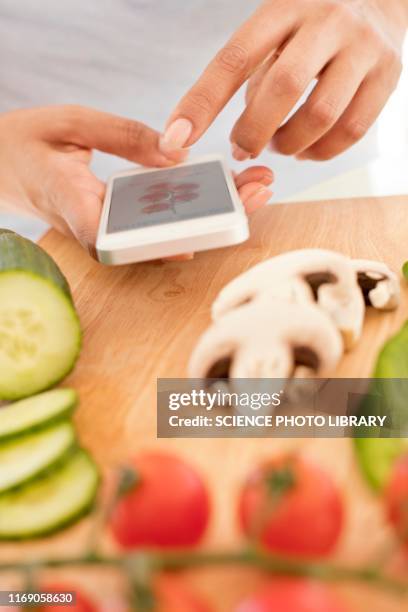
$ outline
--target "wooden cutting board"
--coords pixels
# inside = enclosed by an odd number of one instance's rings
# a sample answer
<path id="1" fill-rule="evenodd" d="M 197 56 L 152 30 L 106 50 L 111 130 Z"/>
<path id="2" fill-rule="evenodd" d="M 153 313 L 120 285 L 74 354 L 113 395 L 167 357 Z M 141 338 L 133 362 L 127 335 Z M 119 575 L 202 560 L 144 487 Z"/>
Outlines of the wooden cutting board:
<path id="1" fill-rule="evenodd" d="M 392 535 L 385 522 L 383 510 L 365 485 L 355 465 L 352 446 L 349 440 L 194 439 L 156 440 L 156 378 L 161 377 L 183 377 L 191 350 L 210 319 L 210 305 L 221 287 L 236 275 L 258 262 L 287 250 L 311 247 L 335 249 L 353 257 L 383 260 L 398 272 L 408 256 L 408 197 L 382 199 L 365 199 L 271 206 L 257 213 L 251 221 L 251 239 L 245 245 L 198 254 L 192 261 L 180 263 L 156 262 L 123 267 L 109 268 L 96 263 L 75 243 L 51 230 L 40 243 L 55 259 L 69 280 L 85 332 L 84 348 L 78 365 L 66 384 L 74 385 L 80 393 L 81 403 L 77 416 L 81 437 L 103 467 L 112 466 L 143 449 L 166 448 L 184 456 L 206 476 L 213 496 L 214 518 L 203 545 L 210 547 L 227 547 L 240 545 L 234 504 L 240 484 L 255 463 L 284 449 L 296 449 L 325 466 L 344 490 L 347 507 L 347 526 L 336 555 L 340 561 L 358 563 L 374 558 L 390 545 Z M 403 284 L 403 301 L 398 311 L 389 314 L 368 312 L 363 338 L 358 347 L 344 358 L 336 375 L 347 377 L 369 377 L 378 350 L 385 340 L 400 327 L 407 316 L 408 291 Z M 193 576 L 199 590 L 208 593 L 217 610 L 232 610 L 234 601 L 258 579 L 249 573 L 233 569 L 220 572 L 206 571 Z M 358 612 L 403 611 L 408 603 L 348 585 L 341 589 Z M 62 538 L 71 543 L 76 540 L 75 529 Z"/>

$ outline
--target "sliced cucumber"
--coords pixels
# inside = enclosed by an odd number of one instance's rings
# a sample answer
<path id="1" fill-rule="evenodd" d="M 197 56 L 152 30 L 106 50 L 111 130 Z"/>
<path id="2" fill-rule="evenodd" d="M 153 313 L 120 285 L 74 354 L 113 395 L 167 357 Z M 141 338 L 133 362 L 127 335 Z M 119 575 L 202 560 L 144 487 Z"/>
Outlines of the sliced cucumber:
<path id="1" fill-rule="evenodd" d="M 0 399 L 12 400 L 28 396 L 48 388 L 63 378 L 73 367 L 79 354 L 81 343 L 81 330 L 67 281 L 53 260 L 37 245 L 11 232 L 0 230 Z"/>
<path id="2" fill-rule="evenodd" d="M 77 520 L 92 508 L 98 487 L 99 478 L 97 468 L 87 453 L 82 450 L 78 450 L 65 462 L 58 468 L 45 477 L 37 479 L 18 489 L 0 495 L 0 540 L 15 540 L 30 539 L 47 535 L 60 530 Z"/>
<path id="3" fill-rule="evenodd" d="M 76 440 L 74 426 L 69 422 L 61 422 L 51 427 L 23 436 L 11 441 L 0 444 L 0 494 L 8 490 L 21 485 L 45 472 L 49 472 L 61 462 L 74 449 Z"/>
<path id="4" fill-rule="evenodd" d="M 0 441 L 5 439 L 11 437 L 47 426 L 56 421 L 64 419 L 71 415 L 77 403 L 78 399 L 77 393 L 72 389 L 57 389 L 45 392 L 0 408 Z"/>
<path id="5" fill-rule="evenodd" d="M 374 490 L 380 491 L 386 486 L 391 474 L 394 463 L 399 457 L 408 451 L 408 440 L 403 438 L 356 438 L 354 441 L 358 460 L 363 473 L 368 482 Z"/>

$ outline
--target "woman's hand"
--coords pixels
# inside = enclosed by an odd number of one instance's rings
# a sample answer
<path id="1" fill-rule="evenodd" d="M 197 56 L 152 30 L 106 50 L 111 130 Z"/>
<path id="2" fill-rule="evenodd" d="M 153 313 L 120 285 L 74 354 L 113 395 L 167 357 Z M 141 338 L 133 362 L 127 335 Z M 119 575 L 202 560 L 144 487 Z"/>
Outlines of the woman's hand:
<path id="1" fill-rule="evenodd" d="M 0 205 L 5 208 L 38 216 L 66 235 L 74 235 L 89 252 L 94 252 L 94 248 L 105 189 L 105 184 L 92 173 L 89 167 L 93 148 L 146 166 L 169 167 L 186 158 L 187 151 L 178 149 L 164 154 L 159 151 L 159 134 L 144 124 L 79 106 L 57 106 L 45 108 L 15 111 L 0 116 Z M 236 178 L 238 189 L 249 212 L 265 204 L 272 194 L 266 187 L 274 180 L 271 171 L 263 167 L 255 167 L 245 171 Z"/>
<path id="2" fill-rule="evenodd" d="M 289 155 L 318 160 L 326 160 L 339 154 L 361 139 L 376 119 L 397 84 L 401 71 L 401 49 L 408 21 L 408 0 L 264 0 L 251 18 L 238 29 L 226 45 L 218 53 L 192 88 L 182 99 L 171 116 L 163 141 L 163 150 L 170 151 L 172 142 L 189 147 L 201 136 L 243 83 L 248 82 L 246 108 L 231 131 L 233 156 L 240 161 L 255 157 L 270 143 L 273 150 Z M 318 79 L 318 84 L 305 102 L 291 118 L 286 118 L 314 79 Z"/>

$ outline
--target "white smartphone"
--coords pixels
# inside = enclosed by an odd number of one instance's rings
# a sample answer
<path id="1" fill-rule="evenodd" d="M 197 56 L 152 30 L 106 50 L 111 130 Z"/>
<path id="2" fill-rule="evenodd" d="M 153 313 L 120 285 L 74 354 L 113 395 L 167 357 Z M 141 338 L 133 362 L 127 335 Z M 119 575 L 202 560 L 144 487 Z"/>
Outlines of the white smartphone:
<path id="1" fill-rule="evenodd" d="M 115 265 L 151 260 L 196 251 L 218 248 L 243 242 L 250 236 L 247 219 L 231 173 L 222 157 L 213 155 L 186 162 L 172 168 L 160 169 L 138 168 L 113 175 L 108 182 L 97 240 L 96 248 L 99 261 L 106 264 Z"/>

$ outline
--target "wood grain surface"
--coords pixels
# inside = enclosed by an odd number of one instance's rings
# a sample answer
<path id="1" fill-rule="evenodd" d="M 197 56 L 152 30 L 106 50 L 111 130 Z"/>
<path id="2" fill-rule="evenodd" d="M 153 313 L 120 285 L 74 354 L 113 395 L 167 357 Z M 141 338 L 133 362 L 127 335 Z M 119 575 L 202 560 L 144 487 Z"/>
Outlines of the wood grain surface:
<path id="1" fill-rule="evenodd" d="M 77 420 L 82 440 L 105 469 L 111 467 L 143 449 L 166 448 L 184 456 L 206 476 L 213 497 L 214 517 L 203 545 L 210 548 L 239 546 L 240 539 L 235 512 L 236 499 L 240 484 L 252 465 L 285 449 L 296 449 L 325 466 L 343 489 L 347 508 L 347 525 L 334 558 L 346 563 L 357 564 L 379 557 L 392 546 L 392 534 L 385 522 L 383 508 L 365 485 L 355 465 L 352 446 L 349 440 L 304 439 L 300 440 L 244 439 L 156 440 L 156 378 L 161 377 L 184 377 L 191 349 L 209 322 L 211 302 L 225 283 L 257 262 L 287 250 L 311 247 L 335 249 L 351 256 L 383 260 L 398 272 L 408 255 L 408 198 L 350 200 L 304 204 L 275 205 L 257 213 L 251 221 L 251 239 L 245 245 L 198 254 L 191 262 L 152 263 L 116 268 L 103 267 L 87 256 L 77 244 L 52 231 L 40 243 L 56 260 L 69 280 L 85 332 L 84 348 L 78 365 L 66 383 L 78 389 L 81 399 Z M 396 312 L 386 314 L 371 312 L 367 315 L 363 337 L 357 348 L 344 358 L 335 375 L 347 377 L 369 377 L 379 347 L 407 318 L 408 291 L 404 286 L 402 304 Z M 192 573 L 190 578 L 199 590 L 207 595 L 216 610 L 232 610 L 242 593 L 247 593 L 262 577 L 249 571 L 231 568 L 221 571 L 208 570 Z M 336 586 L 354 612 L 401 612 L 408 609 L 408 603 L 377 591 L 351 585 Z M 45 550 L 76 547 L 86 528 L 84 524 L 49 542 L 33 547 L 1 547 L 0 554 L 12 556 Z M 98 591 L 108 588 L 108 580 Z"/>

